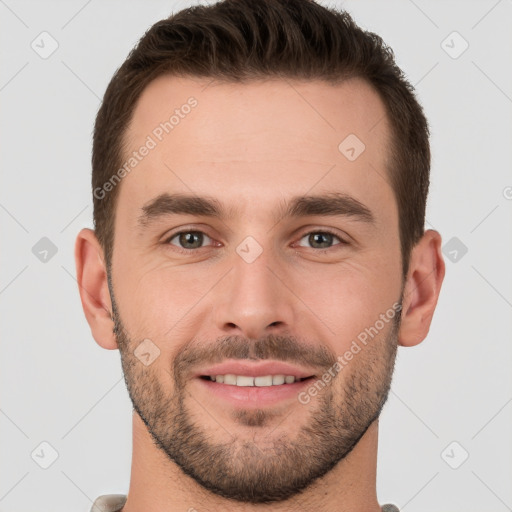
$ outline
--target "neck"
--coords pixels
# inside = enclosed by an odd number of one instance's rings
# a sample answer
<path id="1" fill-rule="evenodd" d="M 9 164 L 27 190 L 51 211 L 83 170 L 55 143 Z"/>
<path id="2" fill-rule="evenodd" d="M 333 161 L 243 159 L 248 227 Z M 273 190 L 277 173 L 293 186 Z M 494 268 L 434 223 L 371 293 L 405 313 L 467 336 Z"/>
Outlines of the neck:
<path id="1" fill-rule="evenodd" d="M 346 512 L 356 510 L 360 512 L 381 512 L 376 495 L 376 477 L 378 434 L 378 419 L 373 422 L 353 450 L 328 473 L 301 493 L 285 502 L 265 504 L 251 504 L 241 503 L 220 497 L 204 489 L 197 482 L 187 475 L 156 446 L 140 417 L 134 411 L 133 416 L 133 448 L 130 484 L 127 501 L 121 512 L 139 512 L 151 509 L 152 512 L 199 512 L 203 510 L 214 510 L 218 512 L 288 512 L 299 509 L 303 512 Z"/>

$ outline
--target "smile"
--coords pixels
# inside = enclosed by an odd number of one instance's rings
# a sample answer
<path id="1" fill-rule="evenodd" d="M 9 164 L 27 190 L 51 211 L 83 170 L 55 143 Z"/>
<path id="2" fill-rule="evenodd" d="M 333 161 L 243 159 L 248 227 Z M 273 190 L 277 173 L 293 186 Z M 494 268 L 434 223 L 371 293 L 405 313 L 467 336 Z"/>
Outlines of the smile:
<path id="1" fill-rule="evenodd" d="M 281 375 L 283 374 L 274 375 L 256 376 L 256 377 L 244 375 L 226 374 L 225 375 L 207 376 L 203 376 L 201 377 L 215 382 L 233 386 L 246 387 L 266 387 L 287 384 L 291 384 L 305 380 L 311 377 L 296 377 L 292 375 Z"/>

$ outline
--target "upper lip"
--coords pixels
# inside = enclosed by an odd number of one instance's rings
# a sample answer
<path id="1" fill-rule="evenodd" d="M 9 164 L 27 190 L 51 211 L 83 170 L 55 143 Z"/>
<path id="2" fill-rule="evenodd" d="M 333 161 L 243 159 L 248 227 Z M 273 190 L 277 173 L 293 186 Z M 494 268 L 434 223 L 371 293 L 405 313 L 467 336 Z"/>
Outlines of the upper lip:
<path id="1" fill-rule="evenodd" d="M 256 377 L 260 376 L 277 375 L 293 376 L 297 378 L 304 378 L 314 376 L 314 371 L 309 371 L 304 368 L 287 363 L 276 361 L 255 362 L 243 361 L 227 361 L 202 369 L 195 374 L 195 377 L 206 376 L 211 376 L 231 374 L 242 376 L 249 376 Z"/>

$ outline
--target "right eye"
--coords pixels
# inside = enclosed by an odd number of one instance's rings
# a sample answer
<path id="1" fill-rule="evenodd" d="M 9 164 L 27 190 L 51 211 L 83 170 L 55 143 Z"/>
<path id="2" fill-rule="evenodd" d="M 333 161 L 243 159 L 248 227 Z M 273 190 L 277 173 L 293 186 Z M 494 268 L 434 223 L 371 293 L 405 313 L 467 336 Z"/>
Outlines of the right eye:
<path id="1" fill-rule="evenodd" d="M 169 237 L 165 242 L 176 246 L 181 249 L 188 250 L 192 250 L 201 248 L 205 239 L 211 241 L 213 240 L 204 233 L 200 231 L 194 231 L 191 230 L 187 231 L 182 231 L 174 234 Z"/>

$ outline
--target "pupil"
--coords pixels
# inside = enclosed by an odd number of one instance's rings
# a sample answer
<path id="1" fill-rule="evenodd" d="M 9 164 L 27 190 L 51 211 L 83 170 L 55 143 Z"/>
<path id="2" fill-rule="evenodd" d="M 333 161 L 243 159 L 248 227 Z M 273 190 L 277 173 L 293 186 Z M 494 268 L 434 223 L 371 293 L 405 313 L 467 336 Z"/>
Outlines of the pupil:
<path id="1" fill-rule="evenodd" d="M 331 242 L 332 235 L 328 233 L 315 233 L 310 235 L 310 240 L 309 240 L 312 246 L 316 246 L 314 245 L 317 244 L 322 248 L 329 247 Z"/>
<path id="2" fill-rule="evenodd" d="M 196 232 L 189 232 L 187 233 L 182 233 L 180 236 L 180 243 L 182 246 L 187 246 L 186 248 L 197 248 L 201 246 L 201 234 Z M 188 246 L 187 245 L 187 244 L 191 244 L 193 247 Z"/>

